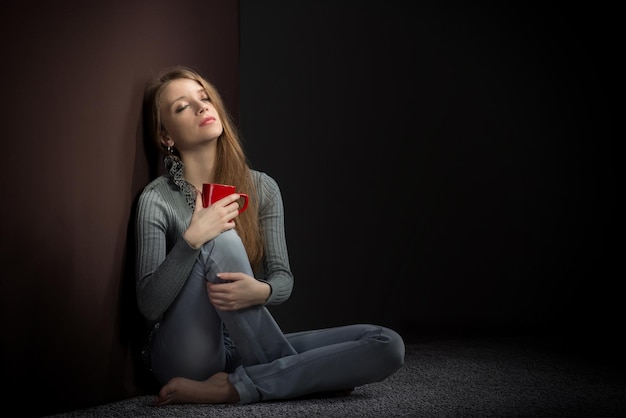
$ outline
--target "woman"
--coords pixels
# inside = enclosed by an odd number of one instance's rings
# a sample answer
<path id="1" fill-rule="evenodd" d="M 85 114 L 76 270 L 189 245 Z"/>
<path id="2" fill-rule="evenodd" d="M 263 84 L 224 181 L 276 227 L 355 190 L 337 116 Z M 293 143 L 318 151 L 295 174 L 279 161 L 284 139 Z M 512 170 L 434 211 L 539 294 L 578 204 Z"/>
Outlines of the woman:
<path id="1" fill-rule="evenodd" d="M 363 324 L 284 334 L 265 306 L 285 302 L 291 294 L 293 283 L 284 234 L 282 199 L 278 185 L 269 175 L 249 168 L 235 127 L 216 89 L 193 69 L 180 66 L 168 69 L 148 85 L 145 92 L 145 107 L 154 143 L 166 155 L 165 164 L 168 172 L 147 185 L 140 196 L 137 215 L 137 300 L 140 311 L 152 326 L 146 355 L 150 369 L 162 387 L 156 397 L 156 405 L 175 403 L 247 403 L 278 399 L 286 399 L 322 392 L 349 392 L 356 386 L 382 380 L 402 366 L 404 359 L 404 342 L 395 331 L 380 326 Z M 201 193 L 203 183 L 233 184 L 239 192 L 249 194 L 249 209 L 239 214 L 238 193 L 226 197 L 205 208 L 202 204 Z"/>

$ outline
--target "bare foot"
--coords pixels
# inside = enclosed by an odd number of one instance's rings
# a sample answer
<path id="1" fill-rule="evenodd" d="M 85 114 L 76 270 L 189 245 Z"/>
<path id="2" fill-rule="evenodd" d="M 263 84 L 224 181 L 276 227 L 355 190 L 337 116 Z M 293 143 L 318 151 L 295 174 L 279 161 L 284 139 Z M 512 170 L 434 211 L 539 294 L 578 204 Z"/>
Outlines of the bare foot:
<path id="1" fill-rule="evenodd" d="M 223 372 L 219 372 L 204 381 L 198 381 L 180 377 L 173 378 L 165 385 L 161 389 L 155 400 L 155 404 L 159 406 L 178 403 L 233 403 L 239 401 L 239 397 L 238 393 L 232 385 L 227 380 L 228 374 Z"/>

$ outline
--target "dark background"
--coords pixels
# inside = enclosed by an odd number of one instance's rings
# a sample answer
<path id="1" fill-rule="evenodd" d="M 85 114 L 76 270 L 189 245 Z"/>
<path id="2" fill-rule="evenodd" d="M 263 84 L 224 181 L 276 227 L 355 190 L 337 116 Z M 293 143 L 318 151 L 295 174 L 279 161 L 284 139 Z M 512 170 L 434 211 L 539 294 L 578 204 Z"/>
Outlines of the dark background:
<path id="1" fill-rule="evenodd" d="M 6 399 L 23 399 L 37 416 L 122 399 L 151 390 L 135 356 L 141 320 L 134 304 L 132 219 L 136 195 L 155 173 L 156 158 L 143 144 L 140 103 L 143 84 L 152 72 L 176 63 L 197 67 L 218 86 L 237 121 L 252 165 L 278 180 L 284 197 L 288 243 L 296 284 L 289 303 L 271 309 L 286 331 L 370 321 L 395 328 L 410 342 L 438 335 L 559 335 L 572 344 L 563 348 L 588 353 L 618 353 L 622 323 L 617 205 L 616 127 L 617 69 L 616 11 L 601 8 L 516 5 L 466 5 L 461 2 L 237 1 L 114 1 L 98 4 L 67 0 L 59 2 L 3 2 L 0 7 L 2 149 L 0 249 L 2 381 L 9 382 Z"/>
<path id="2" fill-rule="evenodd" d="M 615 136 L 616 45 L 613 12 L 601 8 L 516 5 L 483 6 L 458 2 L 418 2 L 408 7 L 402 2 L 319 2 L 241 1 L 241 128 L 253 166 L 274 176 L 283 189 L 289 249 L 296 282 L 291 302 L 273 310 L 287 330 L 363 321 L 379 322 L 396 328 L 408 338 L 432 333 L 526 333 L 573 334 L 585 339 L 597 333 L 610 338 L 618 323 L 617 258 Z"/>

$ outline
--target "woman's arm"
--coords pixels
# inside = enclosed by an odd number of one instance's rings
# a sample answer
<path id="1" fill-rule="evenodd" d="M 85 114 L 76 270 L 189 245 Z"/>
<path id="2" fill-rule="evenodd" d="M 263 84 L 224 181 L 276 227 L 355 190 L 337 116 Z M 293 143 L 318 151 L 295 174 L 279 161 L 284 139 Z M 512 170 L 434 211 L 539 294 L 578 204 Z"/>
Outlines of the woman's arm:
<path id="1" fill-rule="evenodd" d="M 158 320 L 175 299 L 185 282 L 196 260 L 200 250 L 192 248 L 182 237 L 182 233 L 179 229 L 184 228 L 182 220 L 177 217 L 174 208 L 166 202 L 161 191 L 156 188 L 146 188 L 139 198 L 137 214 L 136 236 L 137 246 L 137 280 L 136 284 L 137 300 L 139 309 L 146 319 L 153 321 Z M 171 248 L 168 253 L 168 237 Z"/>
<path id="2" fill-rule="evenodd" d="M 274 305 L 282 303 L 290 297 L 293 287 L 294 278 L 290 268 L 284 226 L 284 208 L 281 193 L 277 182 L 266 173 L 256 172 L 255 178 L 259 199 L 259 225 L 262 230 L 264 242 L 263 273 L 256 279 L 268 283 L 271 288 L 270 295 L 266 302 L 267 305 Z"/>

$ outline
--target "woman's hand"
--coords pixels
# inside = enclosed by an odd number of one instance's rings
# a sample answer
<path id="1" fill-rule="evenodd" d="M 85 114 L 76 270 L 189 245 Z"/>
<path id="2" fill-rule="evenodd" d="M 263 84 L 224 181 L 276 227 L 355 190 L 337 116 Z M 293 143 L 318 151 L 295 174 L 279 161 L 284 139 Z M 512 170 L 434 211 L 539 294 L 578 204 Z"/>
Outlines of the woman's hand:
<path id="1" fill-rule="evenodd" d="M 239 205 L 236 201 L 240 198 L 239 194 L 235 193 L 225 197 L 215 202 L 205 209 L 202 204 L 202 196 L 199 190 L 196 194 L 195 208 L 189 226 L 182 236 L 189 244 L 193 248 L 200 248 L 203 244 L 219 235 L 219 234 L 235 227 L 235 222 L 230 222 L 238 215 Z"/>
<path id="2" fill-rule="evenodd" d="M 231 281 L 227 283 L 215 283 L 207 282 L 207 290 L 210 301 L 218 310 L 229 311 L 242 309 L 252 306 L 264 304 L 270 294 L 271 289 L 269 284 L 259 281 L 252 277 L 244 273 L 228 272 L 218 273 L 218 278 Z"/>

